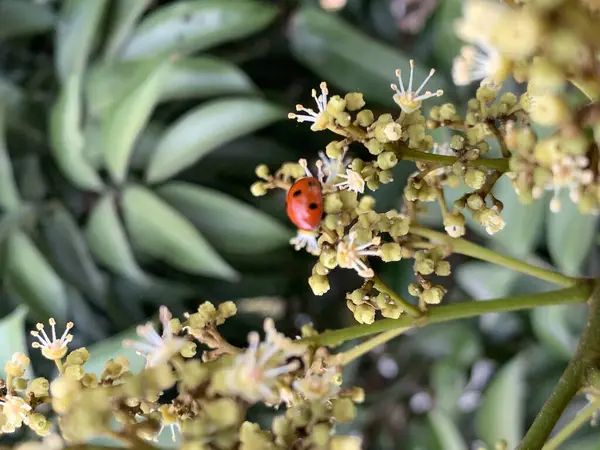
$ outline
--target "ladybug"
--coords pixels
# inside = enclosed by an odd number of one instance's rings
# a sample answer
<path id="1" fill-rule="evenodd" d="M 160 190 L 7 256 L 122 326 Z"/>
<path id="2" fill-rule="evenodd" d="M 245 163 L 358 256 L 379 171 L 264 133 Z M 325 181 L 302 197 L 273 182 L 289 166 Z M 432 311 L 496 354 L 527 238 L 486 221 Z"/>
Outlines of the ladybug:
<path id="1" fill-rule="evenodd" d="M 315 230 L 320 223 L 323 211 L 323 198 L 321 184 L 315 177 L 306 177 L 297 180 L 287 192 L 286 201 L 286 212 L 292 223 L 302 230 L 309 231 Z"/>

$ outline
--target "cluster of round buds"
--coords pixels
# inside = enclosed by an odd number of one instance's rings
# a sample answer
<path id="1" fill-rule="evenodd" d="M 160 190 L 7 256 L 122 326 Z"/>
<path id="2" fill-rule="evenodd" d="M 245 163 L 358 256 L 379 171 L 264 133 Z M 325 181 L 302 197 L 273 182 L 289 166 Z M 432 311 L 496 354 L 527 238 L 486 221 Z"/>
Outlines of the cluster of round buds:
<path id="1" fill-rule="evenodd" d="M 346 295 L 348 309 L 353 313 L 355 320 L 359 323 L 370 324 L 375 321 L 376 312 L 379 311 L 382 317 L 395 319 L 399 318 L 404 310 L 384 292 L 375 293 L 371 285 L 368 283 L 362 287 L 351 292 Z"/>

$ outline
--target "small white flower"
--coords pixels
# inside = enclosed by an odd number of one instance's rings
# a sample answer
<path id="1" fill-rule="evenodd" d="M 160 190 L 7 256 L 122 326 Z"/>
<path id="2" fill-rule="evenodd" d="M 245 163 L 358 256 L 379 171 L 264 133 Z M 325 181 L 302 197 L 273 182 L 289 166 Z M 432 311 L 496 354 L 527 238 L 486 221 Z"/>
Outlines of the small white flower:
<path id="1" fill-rule="evenodd" d="M 358 193 L 363 193 L 365 186 L 365 182 L 361 175 L 351 169 L 347 169 L 345 174 L 340 174 L 339 177 L 345 180 L 341 182 L 334 185 L 342 190 L 345 189 Z"/>
<path id="2" fill-rule="evenodd" d="M 296 251 L 306 248 L 307 252 L 316 256 L 316 255 L 320 254 L 320 250 L 317 244 L 317 240 L 319 236 L 318 232 L 302 230 L 298 230 L 296 236 L 289 241 Z"/>
<path id="3" fill-rule="evenodd" d="M 321 400 L 326 401 L 338 394 L 340 390 L 339 379 L 339 373 L 335 368 L 324 369 L 322 374 L 311 372 L 307 373 L 304 377 L 294 381 L 292 385 L 293 389 L 300 393 L 306 400 Z"/>
<path id="4" fill-rule="evenodd" d="M 310 108 L 306 108 L 300 104 L 296 105 L 297 112 L 301 112 L 305 114 L 288 113 L 288 118 L 295 120 L 301 123 L 304 122 L 313 122 L 311 129 L 315 131 L 322 130 L 327 128 L 327 122 L 324 116 L 328 101 L 328 90 L 326 82 L 321 82 L 320 87 L 321 92 L 318 97 L 315 89 L 312 90 L 311 94 L 317 105 L 317 112 Z"/>
<path id="5" fill-rule="evenodd" d="M 372 241 L 362 245 L 356 245 L 355 241 L 356 237 L 356 232 L 351 232 L 347 237 L 339 242 L 337 249 L 337 255 L 338 265 L 343 268 L 354 269 L 362 278 L 371 278 L 374 276 L 374 272 L 366 263 L 362 258 L 369 256 L 377 256 L 380 242 L 380 238 L 376 236 Z"/>
<path id="6" fill-rule="evenodd" d="M 159 409 L 162 419 L 160 428 L 154 440 L 156 442 L 158 442 L 160 436 L 166 427 L 170 428 L 172 442 L 177 442 L 177 435 L 181 433 L 181 427 L 177 418 L 177 416 L 170 411 L 170 405 L 162 405 Z"/>
<path id="7" fill-rule="evenodd" d="M 551 181 L 544 188 L 548 190 L 553 190 L 554 194 L 549 206 L 551 211 L 555 214 L 561 210 L 560 192 L 565 188 L 569 189 L 569 195 L 572 201 L 576 202 L 579 198 L 579 188 L 592 183 L 594 179 L 594 175 L 592 170 L 586 168 L 589 164 L 589 159 L 585 156 L 579 155 L 577 156 L 566 156 L 558 163 L 552 164 L 552 176 Z M 541 193 L 537 192 L 535 193 L 541 195 Z"/>
<path id="8" fill-rule="evenodd" d="M 162 336 L 158 334 L 151 322 L 137 327 L 137 334 L 146 341 L 124 340 L 123 346 L 134 348 L 137 354 L 146 358 L 146 367 L 153 367 L 168 361 L 184 347 L 185 340 L 174 335 L 169 325 L 172 316 L 166 306 L 161 306 L 159 312 L 159 317 L 163 330 Z"/>
<path id="9" fill-rule="evenodd" d="M 40 349 L 44 357 L 51 360 L 57 360 L 61 359 L 66 355 L 68 350 L 67 345 L 72 341 L 73 337 L 69 332 L 73 327 L 75 325 L 71 322 L 67 322 L 63 335 L 59 338 L 57 338 L 56 329 L 56 322 L 53 317 L 48 320 L 51 327 L 52 340 L 49 338 L 44 329 L 44 325 L 40 323 L 35 324 L 37 331 L 31 331 L 31 335 L 35 337 L 40 342 L 34 342 L 32 345 L 33 348 Z"/>
<path id="10" fill-rule="evenodd" d="M 304 346 L 294 343 L 276 330 L 272 319 L 264 319 L 265 340 L 261 343 L 258 333 L 252 331 L 248 336 L 249 346 L 245 352 L 237 355 L 233 366 L 228 372 L 226 381 L 229 388 L 232 392 L 254 403 L 261 401 L 276 403 L 280 400 L 277 387 L 277 378 L 283 375 L 299 369 L 299 362 L 294 360 L 290 362 L 290 358 L 302 355 L 305 350 Z"/>
<path id="11" fill-rule="evenodd" d="M 476 46 L 463 46 L 460 51 L 460 55 L 454 58 L 452 70 L 452 75 L 454 83 L 459 86 L 467 85 L 475 81 L 482 80 L 482 85 L 487 85 L 496 89 L 501 86 L 495 84 L 494 80 L 503 78 L 505 63 L 504 59 L 496 49 L 482 41 L 478 41 Z"/>
<path id="12" fill-rule="evenodd" d="M 464 3 L 463 12 L 463 17 L 458 20 L 456 24 L 456 33 L 463 41 L 474 43 L 483 38 L 487 38 L 492 29 L 495 24 L 509 8 L 500 2 L 487 0 L 468 0 Z"/>
<path id="13" fill-rule="evenodd" d="M 410 71 L 408 87 L 405 89 L 401 74 L 401 70 L 397 68 L 396 73 L 399 82 L 400 88 L 395 84 L 391 84 L 391 88 L 397 93 L 392 98 L 405 113 L 410 113 L 419 109 L 422 105 L 422 101 L 434 97 L 438 97 L 443 95 L 443 90 L 440 89 L 435 92 L 427 91 L 421 94 L 421 92 L 436 70 L 432 68 L 428 75 L 419 88 L 413 91 L 414 60 L 410 60 Z"/>
<path id="14" fill-rule="evenodd" d="M 0 406 L 2 407 L 2 411 L 8 422 L 2 427 L 2 432 L 13 432 L 16 428 L 20 427 L 23 423 L 27 424 L 27 418 L 32 409 L 31 406 L 18 396 L 8 394 L 10 395 L 6 395 L 5 400 L 0 400 Z"/>

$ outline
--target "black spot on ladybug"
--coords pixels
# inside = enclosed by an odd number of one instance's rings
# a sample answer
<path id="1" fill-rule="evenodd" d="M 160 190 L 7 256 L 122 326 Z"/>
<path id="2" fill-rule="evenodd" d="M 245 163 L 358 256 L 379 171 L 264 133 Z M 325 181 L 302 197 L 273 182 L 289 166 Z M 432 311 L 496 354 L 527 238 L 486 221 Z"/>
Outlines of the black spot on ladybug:
<path id="1" fill-rule="evenodd" d="M 292 195 L 294 196 L 292 197 L 296 197 L 300 196 L 302 192 L 300 191 L 302 190 L 298 190 L 294 191 Z"/>
<path id="2" fill-rule="evenodd" d="M 315 182 L 311 180 L 311 181 L 308 182 L 308 186 L 310 187 L 314 187 L 316 184 Z"/>
<path id="3" fill-rule="evenodd" d="M 309 209 L 314 210 L 318 208 L 318 205 L 315 203 L 310 203 L 309 205 Z"/>

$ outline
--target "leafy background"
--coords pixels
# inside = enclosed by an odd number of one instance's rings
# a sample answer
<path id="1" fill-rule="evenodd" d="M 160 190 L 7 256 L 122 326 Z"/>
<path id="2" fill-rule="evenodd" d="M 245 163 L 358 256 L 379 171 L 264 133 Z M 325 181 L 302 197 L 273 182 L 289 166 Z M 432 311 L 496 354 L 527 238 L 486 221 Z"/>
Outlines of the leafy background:
<path id="1" fill-rule="evenodd" d="M 295 103 L 310 103 L 309 90 L 325 79 L 333 92 L 363 91 L 370 107 L 378 113 L 394 110 L 389 84 L 396 68 L 408 68 L 408 58 L 415 58 L 420 72 L 436 67 L 435 88 L 445 88 L 444 100 L 463 105 L 472 90 L 453 87 L 448 71 L 460 45 L 451 26 L 461 10 L 461 0 L 349 0 L 341 12 L 325 12 L 316 0 L 162 0 L 0 0 L 0 361 L 6 361 L 14 351 L 26 351 L 30 338 L 25 332 L 38 320 L 75 321 L 75 346 L 88 346 L 92 356 L 88 370 L 101 371 L 104 360 L 121 353 L 130 356 L 136 371 L 143 361 L 120 346 L 136 325 L 153 317 L 160 304 L 167 304 L 176 315 L 194 309 L 200 301 L 236 300 L 241 313 L 224 326 L 224 333 L 235 345 L 243 345 L 249 331 L 260 327 L 264 315 L 276 316 L 279 329 L 293 336 L 301 325 L 311 320 L 318 329 L 343 327 L 353 323 L 342 295 L 360 283 L 353 274 L 338 270 L 332 276 L 332 289 L 325 297 L 313 297 L 307 285 L 312 257 L 292 250 L 286 243 L 294 231 L 284 215 L 282 193 L 256 199 L 249 194 L 256 164 L 265 162 L 274 168 L 284 161 L 315 157 L 331 137 L 284 119 Z M 366 449 L 460 449 L 505 437 L 513 446 L 544 401 L 572 353 L 585 312 L 572 306 L 543 308 L 527 313 L 505 313 L 419 330 L 378 349 L 345 369 L 345 383 L 363 385 L 368 397 L 351 429 L 364 435 Z M 504 201 L 507 227 L 491 239 L 474 226 L 468 237 L 492 248 L 573 274 L 598 274 L 597 218 L 580 217 L 567 200 L 560 214 L 549 214 L 547 197 L 528 207 L 519 204 L 508 183 L 499 183 L 496 195 Z M 454 257 L 450 301 L 483 300 L 510 294 L 542 291 L 553 287 L 490 264 Z M 400 206 L 403 184 L 413 167 L 407 162 L 395 168 L 395 181 L 375 193 L 380 210 Z M 379 267 L 384 278 L 402 294 L 412 277 L 411 263 L 401 262 Z M 582 430 L 566 448 L 597 449 L 600 434 Z M 31 351 L 36 375 L 51 376 L 53 368 Z M 268 425 L 271 412 L 256 407 L 251 418 Z M 441 223 L 434 210 L 424 220 L 433 227 Z M 575 402 L 564 416 L 567 421 L 583 403 Z M 439 130 L 435 137 L 440 143 L 449 136 Z M 509 82 L 505 89 L 523 89 Z"/>

